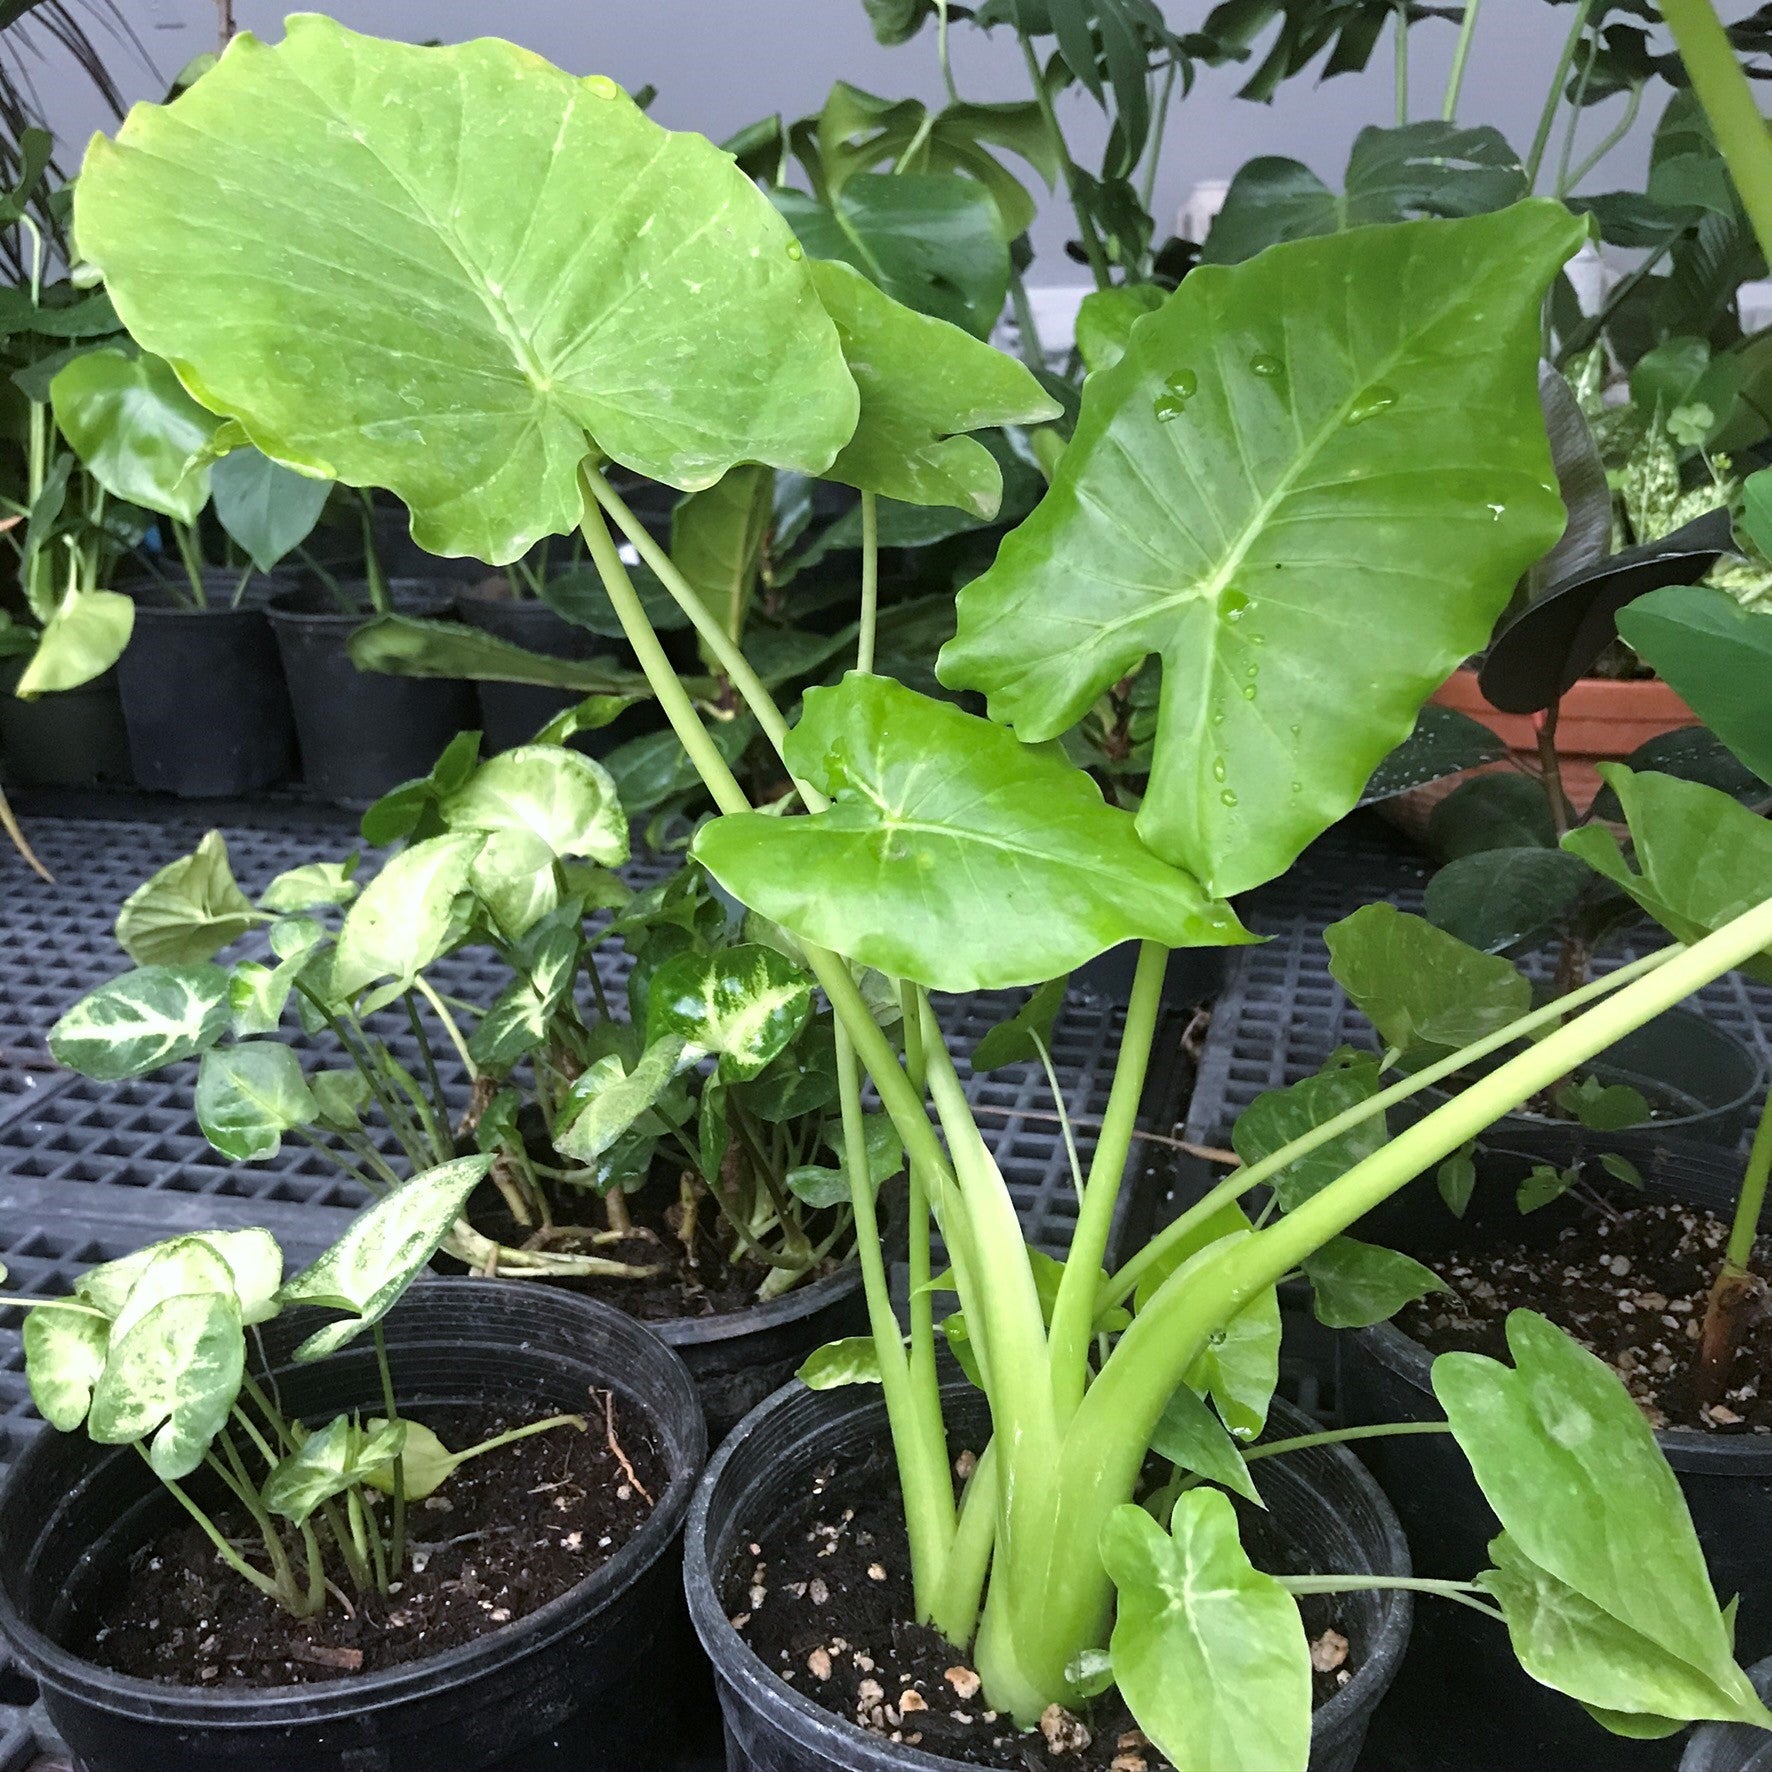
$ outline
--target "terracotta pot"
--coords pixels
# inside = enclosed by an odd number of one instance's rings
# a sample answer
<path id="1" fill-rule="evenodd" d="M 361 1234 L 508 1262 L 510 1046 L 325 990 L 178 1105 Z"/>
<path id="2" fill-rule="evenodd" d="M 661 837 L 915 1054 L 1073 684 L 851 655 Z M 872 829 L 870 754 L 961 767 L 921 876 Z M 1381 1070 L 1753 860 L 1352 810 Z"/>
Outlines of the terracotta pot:
<path id="1" fill-rule="evenodd" d="M 1655 678 L 1622 680 L 1583 677 L 1563 696 L 1555 738 L 1567 795 L 1577 810 L 1585 810 L 1600 789 L 1597 762 L 1624 759 L 1648 740 L 1663 733 L 1699 723 L 1690 708 L 1669 686 Z M 1534 716 L 1502 713 L 1482 696 L 1475 669 L 1460 668 L 1432 697 L 1433 703 L 1465 713 L 1489 727 L 1516 753 L 1536 764 L 1538 748 Z"/>

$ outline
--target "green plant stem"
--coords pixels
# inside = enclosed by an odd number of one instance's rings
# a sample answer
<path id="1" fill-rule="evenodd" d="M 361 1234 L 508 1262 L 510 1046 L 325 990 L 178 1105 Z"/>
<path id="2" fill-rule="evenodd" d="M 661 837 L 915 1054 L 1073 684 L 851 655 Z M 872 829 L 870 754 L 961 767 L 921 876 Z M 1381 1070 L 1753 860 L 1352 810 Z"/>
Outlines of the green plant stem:
<path id="1" fill-rule="evenodd" d="M 922 1411 L 917 1406 L 910 1370 L 891 1300 L 868 1161 L 859 1072 L 853 1047 L 840 1021 L 834 1031 L 845 1161 L 856 1228 L 856 1249 L 901 1487 L 910 1552 L 917 1619 L 932 1619 L 937 1589 L 955 1534 L 955 1514 L 944 1438 L 930 1444 Z"/>
<path id="2" fill-rule="evenodd" d="M 1070 1116 L 1048 1047 L 1036 1032 L 1029 1034 L 1046 1078 L 1060 1130 L 1075 1191 L 1081 1205 L 1086 1187 Z"/>
<path id="3" fill-rule="evenodd" d="M 1574 191 L 1594 169 L 1630 131 L 1640 111 L 1645 82 L 1637 81 L 1630 87 L 1628 100 L 1619 120 L 1571 172 L 1562 188 L 1562 195 Z"/>
<path id="4" fill-rule="evenodd" d="M 1563 1019 L 1573 1010 L 1626 985 L 1672 960 L 1682 949 L 1669 946 L 1592 981 L 1570 995 L 1535 1010 L 1484 1039 L 1414 1073 L 1386 1089 L 1336 1115 L 1262 1160 L 1233 1172 L 1161 1232 L 1113 1276 L 1101 1284 L 1096 1301 L 1097 1316 L 1128 1298 L 1147 1274 L 1168 1260 L 1170 1252 L 1207 1218 L 1301 1158 L 1409 1097 L 1512 1043 Z"/>
<path id="5" fill-rule="evenodd" d="M 996 1444 L 994 1440 L 983 1449 L 962 1499 L 954 1541 L 941 1580 L 936 1606 L 930 1622 L 957 1646 L 969 1643 L 976 1629 L 980 1604 L 995 1542 L 999 1505 Z"/>
<path id="6" fill-rule="evenodd" d="M 1147 213 L 1152 209 L 1155 184 L 1166 133 L 1166 125 L 1178 69 L 1177 61 L 1172 57 L 1166 68 L 1162 85 L 1153 112 L 1155 122 L 1148 156 L 1141 179 L 1140 196 L 1142 206 Z"/>
<path id="7" fill-rule="evenodd" d="M 1048 367 L 1045 351 L 1023 277 L 1012 264 L 1009 288 L 1012 310 L 1016 320 L 1020 358 L 1032 370 L 1043 373 Z"/>
<path id="8" fill-rule="evenodd" d="M 202 609 L 207 607 L 207 594 L 203 576 L 203 567 L 192 527 L 170 519 L 169 525 L 189 582 L 192 608 Z"/>
<path id="9" fill-rule="evenodd" d="M 226 1565 L 260 1591 L 281 1604 L 284 1596 L 275 1581 L 248 1563 L 237 1553 L 204 1512 L 190 1497 L 179 1483 L 170 1478 L 160 1477 L 161 1481 L 204 1533 Z M 145 1447 L 137 1441 L 136 1449 L 152 1469 L 152 1461 Z"/>
<path id="10" fill-rule="evenodd" d="M 1465 0 L 1463 15 L 1442 104 L 1441 117 L 1446 123 L 1455 121 L 1474 30 L 1481 7 L 1481 0 Z"/>
<path id="11" fill-rule="evenodd" d="M 1169 948 L 1148 940 L 1141 942 L 1112 1083 L 1052 1315 L 1050 1346 L 1055 1410 L 1060 1421 L 1068 1420 L 1081 1400 L 1088 1382 L 1088 1351 L 1096 1313 L 1096 1295 L 1145 1081 L 1159 1013 Z"/>
<path id="12" fill-rule="evenodd" d="M 1395 30 L 1394 57 L 1394 98 L 1395 122 L 1398 127 L 1406 125 L 1409 119 L 1408 74 L 1408 17 L 1407 0 L 1394 0 L 1393 11 Z"/>
<path id="13" fill-rule="evenodd" d="M 405 1462 L 403 1452 L 395 1458 L 393 1466 L 393 1513 L 391 1565 L 396 1572 L 405 1567 L 406 1543 L 406 1507 Z M 383 1324 L 378 1320 L 371 1328 L 386 1420 L 392 1425 L 400 1420 L 386 1346 Z"/>
<path id="14" fill-rule="evenodd" d="M 237 1403 L 230 1412 L 268 1467 L 275 1467 L 279 1461 L 278 1453 L 270 1446 L 257 1426 Z"/>
<path id="15" fill-rule="evenodd" d="M 428 1033 L 418 1012 L 411 989 L 402 993 L 402 1001 L 419 1049 L 435 1114 L 435 1122 L 432 1127 L 433 1137 L 440 1144 L 448 1142 L 449 1123 L 448 1102 L 440 1078 Z"/>
<path id="16" fill-rule="evenodd" d="M 1763 256 L 1772 263 L 1772 141 L 1732 44 L 1709 0 L 1660 0 L 1661 10 L 1751 222 Z"/>
<path id="17" fill-rule="evenodd" d="M 1571 102 L 1569 118 L 1564 133 L 1555 186 L 1555 195 L 1560 200 L 1570 188 L 1570 171 L 1574 148 L 1584 111 L 1586 95 L 1599 48 L 1597 33 L 1588 37 L 1580 73 Z"/>
<path id="18" fill-rule="evenodd" d="M 937 19 L 937 43 L 938 59 L 949 103 L 957 105 L 961 102 L 952 68 L 949 41 L 950 33 L 949 0 L 934 0 Z"/>
<path id="19" fill-rule="evenodd" d="M 860 495 L 862 539 L 861 596 L 856 668 L 859 672 L 871 674 L 874 666 L 878 605 L 879 552 L 878 543 L 878 502 L 875 493 L 863 489 Z"/>
<path id="20" fill-rule="evenodd" d="M 1111 1613 L 1111 1585 L 1093 1550 L 1108 1513 L 1133 1495 L 1154 1429 L 1173 1391 L 1214 1335 L 1311 1253 L 1544 1086 L 1772 943 L 1771 899 L 1635 979 L 1607 1001 L 1553 1031 L 1431 1113 L 1264 1230 L 1223 1241 L 1165 1279 L 1122 1336 L 1063 1433 L 1046 1518 L 1026 1520 L 1018 1538 L 1000 1540 L 976 1663 L 994 1702 L 1026 1720 L 1069 1692 L 1065 1671 L 1077 1653 L 1103 1641 Z M 1061 1563 L 1027 1548 L 1041 1543 L 1080 1547 Z"/>
<path id="21" fill-rule="evenodd" d="M 1297 1596 L 1379 1590 L 1388 1591 L 1403 1590 L 1431 1595 L 1465 1605 L 1498 1622 L 1504 1621 L 1500 1609 L 1480 1599 L 1483 1590 L 1475 1584 L 1424 1578 L 1349 1574 L 1281 1576 L 1275 1578 L 1291 1593 Z"/>
<path id="22" fill-rule="evenodd" d="M 377 614 L 391 613 L 391 602 L 387 583 L 375 544 L 373 525 L 373 502 L 368 492 L 358 491 L 360 524 L 365 556 L 365 579 L 372 607 Z"/>
<path id="23" fill-rule="evenodd" d="M 1039 64 L 1038 56 L 1029 37 L 1018 27 L 1016 33 L 1046 132 L 1058 156 L 1062 176 L 1078 227 L 1084 253 L 1098 288 L 1109 287 L 1111 276 L 1105 253 L 1091 218 L 1080 198 L 1077 176 L 1078 169 L 1070 154 Z"/>
<path id="24" fill-rule="evenodd" d="M 1595 0 L 1577 0 L 1574 17 L 1558 61 L 1538 122 L 1525 168 L 1529 192 L 1536 189 L 1539 174 L 1567 77 Z"/>
<path id="25" fill-rule="evenodd" d="M 1320 1446 L 1338 1444 L 1376 1438 L 1451 1433 L 1450 1424 L 1441 1420 L 1371 1425 L 1312 1433 L 1259 1444 L 1242 1452 L 1245 1463 Z"/>
<path id="26" fill-rule="evenodd" d="M 506 1446 L 561 1426 L 571 1426 L 582 1432 L 587 1430 L 587 1421 L 584 1416 L 572 1413 L 561 1413 L 499 1434 L 462 1451 L 452 1454 L 450 1460 L 451 1473 L 463 1463 Z"/>
<path id="27" fill-rule="evenodd" d="M 459 1026 L 444 1001 L 420 974 L 414 978 L 414 986 L 425 998 L 439 1019 L 471 1080 L 477 1079 L 479 1073 Z M 591 974 L 595 978 L 594 967 Z"/>
<path id="28" fill-rule="evenodd" d="M 1744 1173 L 1725 1256 L 1725 1271 L 1743 1275 L 1750 1271 L 1752 1254 L 1763 1210 L 1769 1176 L 1772 1172 L 1772 1097 L 1761 1112 Z"/>

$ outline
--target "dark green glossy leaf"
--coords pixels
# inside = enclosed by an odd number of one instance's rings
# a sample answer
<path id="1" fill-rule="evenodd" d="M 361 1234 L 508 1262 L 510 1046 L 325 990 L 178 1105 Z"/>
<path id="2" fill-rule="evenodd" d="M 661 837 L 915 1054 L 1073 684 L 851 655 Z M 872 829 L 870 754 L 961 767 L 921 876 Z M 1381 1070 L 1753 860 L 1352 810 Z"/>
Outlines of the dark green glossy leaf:
<path id="1" fill-rule="evenodd" d="M 1252 1166 L 1349 1109 L 1368 1101 L 1379 1089 L 1378 1067 L 1373 1056 L 1350 1057 L 1347 1061 L 1332 1060 L 1322 1071 L 1288 1087 L 1259 1094 L 1238 1118 L 1232 1133 L 1232 1144 L 1245 1166 Z M 1384 1114 L 1379 1112 L 1282 1169 L 1271 1181 L 1283 1209 L 1292 1210 L 1384 1145 L 1389 1135 Z"/>
<path id="2" fill-rule="evenodd" d="M 1591 877 L 1557 849 L 1531 848 L 1491 848 L 1463 856 L 1440 870 L 1429 882 L 1424 907 L 1429 922 L 1487 954 L 1532 943 L 1553 931 L 1573 909 Z"/>
<path id="3" fill-rule="evenodd" d="M 1031 743 L 1060 735 L 1153 652 L 1164 658 L 1163 687 L 1149 790 L 1137 817 L 1145 842 L 1219 892 L 1240 891 L 1280 872 L 1323 827 L 1355 804 L 1374 768 L 1410 733 L 1427 694 L 1484 641 L 1518 576 L 1562 530 L 1536 388 L 1538 305 L 1545 282 L 1578 241 L 1576 223 L 1557 206 L 1524 203 L 1501 215 L 1372 229 L 1291 245 L 1243 266 L 1199 271 L 1135 330 L 1122 361 L 1086 382 L 1078 427 L 1040 509 L 1005 541 L 994 566 L 959 592 L 960 633 L 940 655 L 943 681 L 989 694 L 991 712 Z M 1473 433 L 1468 416 L 1478 406 L 1493 418 Z M 1356 701 L 1341 692 L 1353 672 L 1363 687 Z"/>
<path id="4" fill-rule="evenodd" d="M 1318 1321 L 1333 1329 L 1361 1329 L 1390 1319 L 1405 1305 L 1432 1292 L 1451 1290 L 1429 1267 L 1400 1252 L 1342 1236 L 1334 1238 L 1305 1259 L 1302 1265 L 1313 1291 L 1313 1309 Z"/>
<path id="5" fill-rule="evenodd" d="M 1507 756 L 1506 747 L 1489 727 L 1457 710 L 1429 705 L 1422 708 L 1412 734 L 1379 765 L 1368 781 L 1359 802 L 1364 807 L 1393 797 L 1411 789 Z"/>
<path id="6" fill-rule="evenodd" d="M 1205 1400 L 1184 1384 L 1173 1393 L 1153 1434 L 1149 1450 L 1182 1470 L 1197 1474 L 1258 1505 L 1264 1505 L 1240 1449 Z"/>
<path id="7" fill-rule="evenodd" d="M 1067 976 L 1054 978 L 1039 986 L 1012 1016 L 990 1028 L 978 1041 L 971 1055 L 970 1064 L 975 1074 L 996 1070 L 1008 1065 L 1030 1062 L 1037 1059 L 1040 1045 L 1050 1048 L 1053 1024 L 1064 1000 L 1068 980 Z"/>
<path id="8" fill-rule="evenodd" d="M 608 659 L 572 660 L 532 651 L 455 621 L 392 614 L 370 617 L 349 636 L 349 655 L 358 669 L 399 676 L 460 678 L 533 684 L 570 690 L 586 695 L 618 695 L 638 699 L 651 696 L 642 676 L 616 668 Z"/>
<path id="9" fill-rule="evenodd" d="M 1428 823 L 1428 840 L 1434 851 L 1447 861 L 1494 849 L 1555 848 L 1556 834 L 1544 787 L 1536 778 L 1512 773 L 1485 775 L 1461 785 L 1435 807 Z"/>
<path id="10" fill-rule="evenodd" d="M 831 810 L 811 817 L 726 816 L 701 828 L 691 853 L 742 902 L 809 941 L 894 976 L 953 991 L 1043 982 L 1122 941 L 1143 936 L 1177 945 L 1228 945 L 1246 937 L 1229 910 L 1142 847 L 1129 816 L 1104 804 L 1094 783 L 1059 757 L 1026 747 L 1004 729 L 884 679 L 851 672 L 840 687 L 810 690 L 786 748 L 789 767 L 835 799 Z"/>

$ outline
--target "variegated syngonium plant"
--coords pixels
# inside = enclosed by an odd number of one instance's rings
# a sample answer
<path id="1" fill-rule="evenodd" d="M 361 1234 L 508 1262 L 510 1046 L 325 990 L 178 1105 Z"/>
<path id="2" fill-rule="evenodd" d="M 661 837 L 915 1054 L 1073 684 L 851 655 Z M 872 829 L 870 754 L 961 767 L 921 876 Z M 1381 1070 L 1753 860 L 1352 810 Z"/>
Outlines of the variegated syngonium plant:
<path id="1" fill-rule="evenodd" d="M 1311 1739 L 1309 1658 L 1291 1586 L 1251 1569 L 1222 1496 L 1179 1483 L 1166 1502 L 1143 1488 L 1153 1445 L 1233 1488 L 1277 1376 L 1275 1284 L 1309 1261 L 1358 1266 L 1341 1233 L 1502 1114 L 1772 939 L 1765 903 L 1644 971 L 1428 1116 L 1272 1218 L 1248 1219 L 1237 1198 L 1348 1128 L 1333 1118 L 1238 1171 L 1116 1276 L 1101 1273 L 1172 947 L 1249 940 L 1225 898 L 1275 876 L 1354 801 L 1438 684 L 1487 638 L 1515 583 L 1564 526 L 1536 387 L 1543 299 L 1585 231 L 1558 203 L 1527 201 L 1471 218 L 1344 229 L 1189 274 L 1167 298 L 1127 303 L 1122 354 L 1087 378 L 1074 431 L 1021 440 L 1052 471 L 1049 491 L 960 598 L 941 680 L 987 697 L 988 720 L 878 672 L 878 499 L 977 509 L 990 481 L 965 433 L 1051 420 L 1052 403 L 979 341 L 809 261 L 770 202 L 703 140 L 658 129 L 607 79 L 574 80 L 506 43 L 418 50 L 298 17 L 278 49 L 243 38 L 174 106 L 142 108 L 90 153 L 75 207 L 79 238 L 136 338 L 275 460 L 400 492 L 427 547 L 509 561 L 537 536 L 576 525 L 651 688 L 719 811 L 692 851 L 739 902 L 789 932 L 830 1006 L 843 1153 L 873 1331 L 870 1353 L 839 1364 L 880 1383 L 903 1495 L 917 1614 L 975 1655 L 991 1704 L 1027 1722 L 1116 1678 L 1145 1733 L 1175 1761 L 1221 1772 L 1303 1772 Z M 1525 1666 L 1633 1736 L 1702 1716 L 1761 1721 L 1667 1468 L 1618 1382 L 1553 1329 L 1519 1319 L 1512 1366 L 1454 1364 L 1441 1395 L 1506 1533 L 1479 1581 L 1424 1584 L 1505 1616 Z M 759 462 L 838 478 L 862 494 L 856 670 L 807 696 L 792 728 L 744 649 L 608 483 L 609 460 L 688 491 Z M 1115 944 L 1141 942 L 1115 1074 L 1064 1264 L 1033 1262 L 928 994 L 1050 982 Z M 779 757 L 805 815 L 753 807 L 660 645 L 610 524 L 656 575 Z M 1111 807 L 1054 744 L 1103 691 L 1154 656 L 1162 661 L 1148 793 L 1135 816 Z M 972 1360 L 989 1397 L 994 1438 L 957 1503 L 937 1388 L 930 1232 L 939 1217 Z M 875 1216 L 861 1078 L 866 1069 L 908 1161 L 909 1336 L 894 1316 Z M 902 1011 L 904 1050 L 883 1030 L 865 968 L 883 976 Z M 718 979 L 686 998 L 713 1020 L 724 998 Z M 1512 1465 L 1536 1473 L 1533 1496 L 1497 1476 Z M 645 1093 L 628 1064 L 609 1089 Z M 1533 1510 L 1550 1493 L 1593 1502 Z"/>
<path id="2" fill-rule="evenodd" d="M 400 1182 L 390 1137 L 412 1173 L 452 1159 L 463 1139 L 494 1159 L 491 1180 L 519 1233 L 503 1244 L 464 1213 L 445 1235 L 449 1254 L 504 1274 L 646 1278 L 658 1269 L 641 1244 L 617 1250 L 631 1219 L 625 1199 L 650 1185 L 666 1190 L 662 1210 L 693 1201 L 687 1245 L 724 1278 L 734 1256 L 763 1300 L 824 1271 L 852 1249 L 849 1188 L 839 1167 L 833 1034 L 795 938 L 761 918 L 734 918 L 694 863 L 637 895 L 611 870 L 627 857 L 627 824 L 606 770 L 558 742 L 537 742 L 480 762 L 472 733 L 456 739 L 427 777 L 395 788 L 364 815 L 364 834 L 379 844 L 403 843 L 363 885 L 357 855 L 290 868 L 252 900 L 239 888 L 219 831 L 149 878 L 120 909 L 117 938 L 138 966 L 75 1002 L 50 1033 L 53 1055 L 82 1074 L 112 1083 L 196 1059 L 195 1118 L 212 1147 L 236 1162 L 271 1159 L 289 1136 L 313 1144 L 353 1179 L 378 1192 Z M 427 977 L 449 954 L 486 947 L 510 970 L 508 985 L 472 1004 Z M 902 1149 L 886 1115 L 866 1117 L 870 1172 L 877 1188 L 902 1168 Z M 584 1192 L 602 1196 L 607 1229 L 579 1234 L 577 1248 L 533 1233 L 580 1217 Z M 620 943 L 630 955 L 624 1018 L 613 1012 L 596 964 Z M 224 952 L 256 934 L 270 949 L 224 963 Z M 390 1043 L 389 1020 L 417 1048 L 402 1060 Z M 292 1021 L 312 1042 L 296 1048 L 277 1036 Z M 896 998 L 882 990 L 876 1006 L 888 1024 L 897 1018 Z M 553 1157 L 529 1149 L 544 1127 Z M 615 913 L 593 932 L 587 914 Z"/>
<path id="3" fill-rule="evenodd" d="M 479 1446 L 451 1453 L 432 1431 L 399 1415 L 380 1326 L 441 1245 L 492 1160 L 474 1155 L 416 1175 L 369 1208 L 310 1266 L 285 1281 L 283 1251 L 263 1229 L 223 1230 L 175 1237 L 85 1272 L 67 1299 L 5 1298 L 28 1306 L 22 1339 L 32 1399 L 49 1425 L 65 1434 L 84 1430 L 99 1446 L 137 1446 L 159 1479 L 173 1489 L 231 1569 L 298 1617 L 322 1611 L 328 1587 L 342 1576 L 358 1593 L 390 1591 L 406 1568 L 405 1505 L 434 1491 L 461 1462 L 515 1439 L 584 1419 L 565 1414 L 523 1425 Z M 323 1359 L 371 1330 L 380 1373 L 380 1415 L 342 1414 L 317 1427 L 288 1418 L 251 1368 L 247 1332 L 302 1304 L 344 1314 L 311 1334 L 293 1350 L 297 1363 Z M 263 1567 L 242 1555 L 240 1531 L 228 1534 L 182 1484 L 199 1473 L 218 1484 L 260 1538 Z M 393 1495 L 390 1518 L 378 1514 L 372 1490 Z"/>

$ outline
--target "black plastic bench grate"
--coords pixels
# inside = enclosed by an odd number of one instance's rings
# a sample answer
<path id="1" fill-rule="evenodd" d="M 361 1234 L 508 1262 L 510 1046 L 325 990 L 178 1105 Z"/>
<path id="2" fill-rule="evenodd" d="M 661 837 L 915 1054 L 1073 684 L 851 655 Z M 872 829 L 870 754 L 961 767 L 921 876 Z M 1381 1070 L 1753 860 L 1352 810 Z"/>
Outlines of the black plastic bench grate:
<path id="1" fill-rule="evenodd" d="M 1258 1094 L 1310 1076 L 1341 1045 L 1374 1046 L 1372 1031 L 1329 974 L 1323 930 L 1366 903 L 1385 902 L 1419 914 L 1432 865 L 1375 821 L 1357 817 L 1313 845 L 1288 874 L 1253 893 L 1239 907 L 1249 928 L 1267 941 L 1235 951 L 1227 984 L 1214 1009 L 1185 1124 L 1190 1141 L 1222 1146 L 1239 1115 Z M 1772 1065 L 1772 990 L 1733 974 L 1698 993 L 1691 1003 Z M 1604 968 L 1626 963 L 1660 945 L 1656 931 L 1645 924 L 1609 944 L 1598 965 Z M 1549 962 L 1535 954 L 1524 969 L 1545 976 Z"/>

